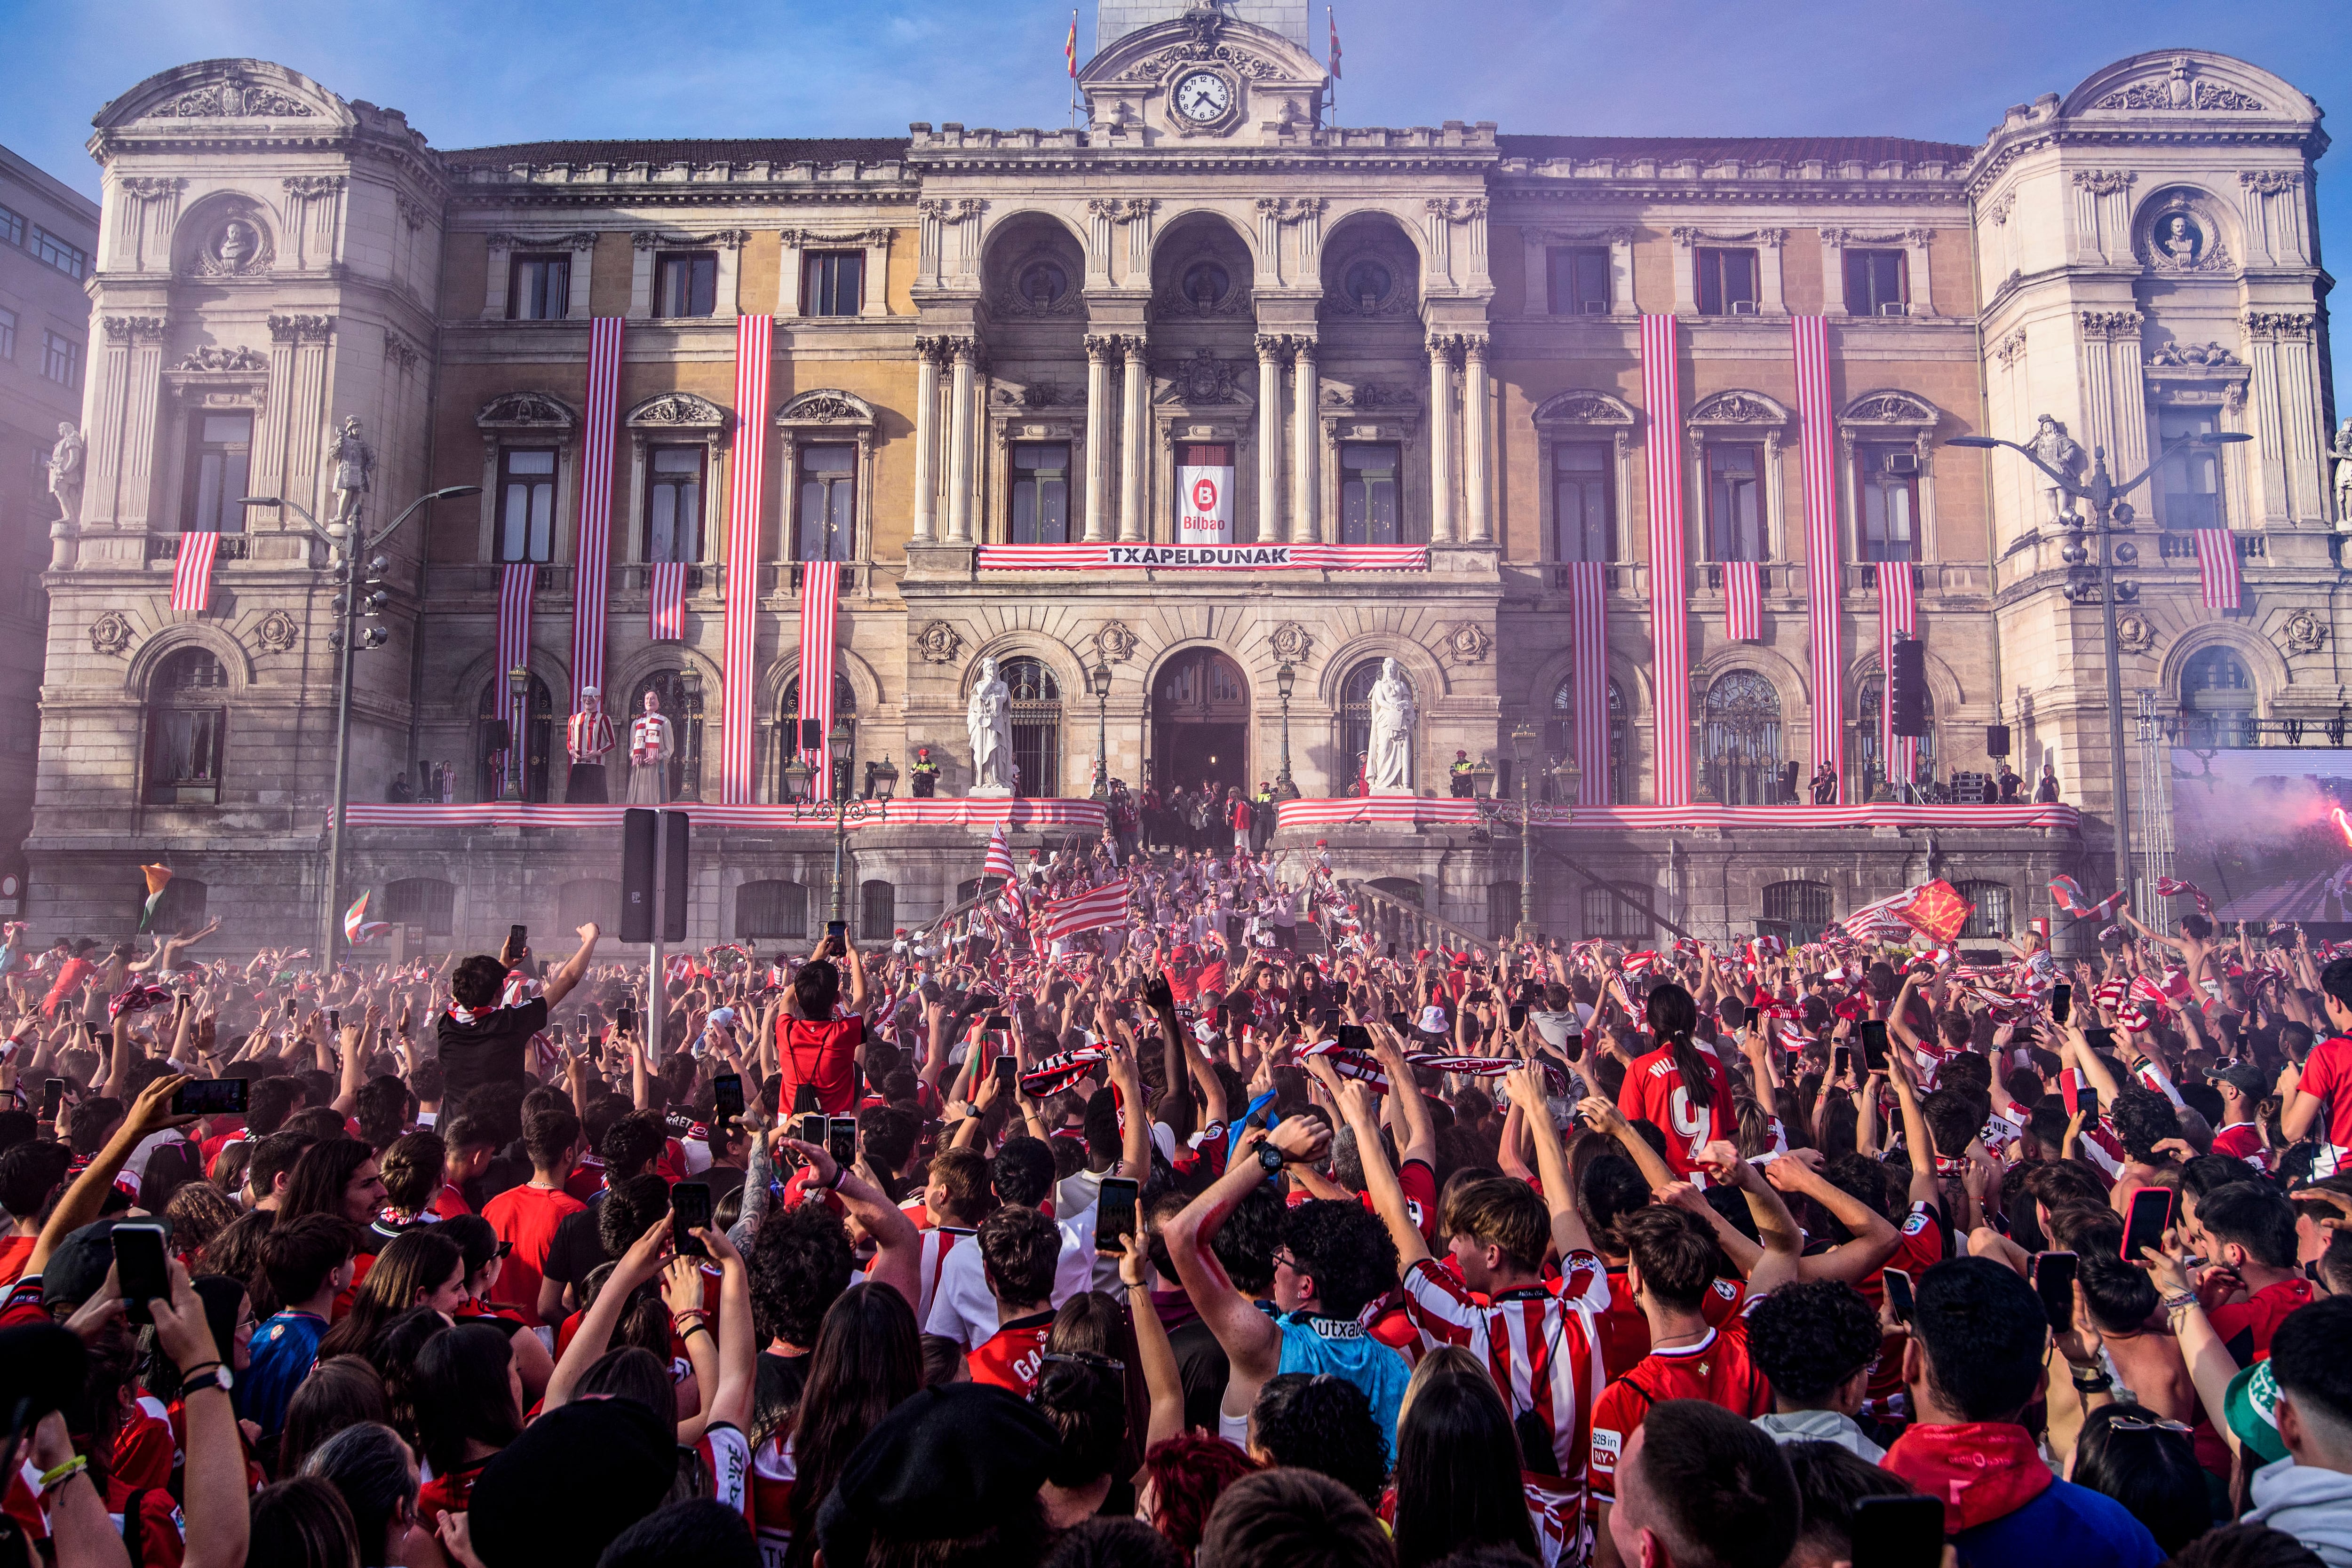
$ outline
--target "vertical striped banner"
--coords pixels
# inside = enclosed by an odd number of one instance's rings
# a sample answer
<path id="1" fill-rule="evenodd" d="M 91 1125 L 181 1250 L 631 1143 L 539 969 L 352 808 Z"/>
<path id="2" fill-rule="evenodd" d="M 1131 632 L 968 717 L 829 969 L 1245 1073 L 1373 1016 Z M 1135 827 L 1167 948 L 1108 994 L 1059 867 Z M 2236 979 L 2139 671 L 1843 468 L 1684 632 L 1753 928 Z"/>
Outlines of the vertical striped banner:
<path id="1" fill-rule="evenodd" d="M 504 564 L 500 574 L 497 640 L 498 667 L 496 674 L 499 716 L 507 723 L 509 747 L 518 752 L 513 760 L 517 779 L 523 780 L 522 769 L 526 758 L 524 726 L 528 716 L 528 682 L 520 703 L 509 675 L 516 667 L 528 667 L 530 661 L 531 612 L 536 574 L 536 564 L 525 562 Z"/>
<path id="2" fill-rule="evenodd" d="M 201 530 L 182 533 L 173 567 L 171 609 L 175 612 L 204 613 L 208 608 L 211 576 L 220 537 L 216 530 Z"/>
<path id="3" fill-rule="evenodd" d="M 750 804 L 753 793 L 753 689 L 756 679 L 756 626 L 772 319 L 764 313 L 739 317 L 735 398 L 737 434 L 730 482 L 728 535 L 725 545 L 725 611 L 722 671 L 719 804 Z"/>
<path id="4" fill-rule="evenodd" d="M 1833 417 L 1827 360 L 1825 317 L 1801 314 L 1791 317 L 1805 517 L 1810 620 L 1811 750 L 1815 767 L 1826 761 L 1837 774 L 1840 803 L 1858 796 L 1846 782 L 1843 727 L 1843 661 L 1835 475 L 1832 453 Z"/>
<path id="5" fill-rule="evenodd" d="M 1611 804 L 1605 587 L 1608 566 L 1598 562 L 1570 563 L 1575 753 L 1581 773 L 1577 804 L 1594 806 Z"/>
<path id="6" fill-rule="evenodd" d="M 2242 604 L 2241 579 L 2233 532 L 2224 528 L 2198 529 L 2194 534 L 2204 608 L 2236 611 Z"/>
<path id="7" fill-rule="evenodd" d="M 1761 580 L 1759 563 L 1749 561 L 1728 561 L 1721 563 L 1725 599 L 1726 635 L 1735 641 L 1760 641 L 1760 622 Z"/>
<path id="8" fill-rule="evenodd" d="M 685 640 L 685 582 L 688 566 L 682 562 L 661 562 L 648 566 L 649 596 L 648 613 L 648 636 L 656 642 Z"/>
<path id="9" fill-rule="evenodd" d="M 1692 789 L 1683 451 L 1675 318 L 1670 314 L 1645 314 L 1641 318 L 1643 390 L 1648 423 L 1645 455 L 1650 531 L 1650 585 L 1653 627 L 1654 744 L 1656 761 L 1654 804 L 1687 805 Z"/>
<path id="10" fill-rule="evenodd" d="M 580 507 L 576 538 L 572 655 L 574 687 L 571 707 L 577 712 L 582 706 L 581 694 L 591 687 L 603 691 L 611 522 L 623 318 L 593 318 L 587 384 Z"/>
<path id="11" fill-rule="evenodd" d="M 813 785 L 813 800 L 829 802 L 833 798 L 833 775 L 829 739 L 833 711 L 835 635 L 838 601 L 840 563 L 829 560 L 806 562 L 801 566 L 799 718 L 816 721 L 825 740 L 816 748 L 802 754 L 818 772 Z"/>
<path id="12" fill-rule="evenodd" d="M 1917 737 L 1895 737 L 1892 728 L 1892 651 L 1896 633 L 1916 635 L 1916 602 L 1913 567 L 1907 562 L 1880 562 L 1876 564 L 1880 629 L 1879 655 L 1882 686 L 1880 707 L 1880 753 L 1892 781 L 1909 784 L 1916 780 L 1918 745 Z"/>

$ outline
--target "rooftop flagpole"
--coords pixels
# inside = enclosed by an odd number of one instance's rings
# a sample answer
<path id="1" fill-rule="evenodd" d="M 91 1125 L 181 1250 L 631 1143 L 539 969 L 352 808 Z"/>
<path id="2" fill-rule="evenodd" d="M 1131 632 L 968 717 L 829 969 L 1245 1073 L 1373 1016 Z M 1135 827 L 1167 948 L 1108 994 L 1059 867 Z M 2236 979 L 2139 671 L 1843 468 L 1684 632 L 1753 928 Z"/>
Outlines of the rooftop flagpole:
<path id="1" fill-rule="evenodd" d="M 1078 23 L 1078 11 L 1074 7 L 1070 27 L 1066 43 L 1066 63 L 1069 82 L 1070 106 L 1069 110 L 1071 129 L 1076 131 L 1076 52 Z"/>
<path id="2" fill-rule="evenodd" d="M 1334 127 L 1337 123 L 1337 87 L 1342 74 L 1341 45 L 1336 27 L 1336 16 L 1332 6 L 1327 5 L 1327 21 L 1328 27 L 1328 68 L 1330 79 L 1328 93 L 1328 123 Z"/>

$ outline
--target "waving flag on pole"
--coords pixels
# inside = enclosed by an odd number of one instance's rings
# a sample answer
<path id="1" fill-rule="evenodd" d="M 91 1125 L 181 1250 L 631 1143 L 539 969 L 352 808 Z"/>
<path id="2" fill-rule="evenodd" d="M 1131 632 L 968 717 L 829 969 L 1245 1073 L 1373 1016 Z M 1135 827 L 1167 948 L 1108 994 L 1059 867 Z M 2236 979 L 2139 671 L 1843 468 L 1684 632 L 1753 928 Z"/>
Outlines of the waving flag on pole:
<path id="1" fill-rule="evenodd" d="M 365 917 L 371 896 L 370 892 L 363 892 L 347 911 L 343 922 L 345 940 L 354 946 L 362 945 L 379 937 L 392 928 L 388 922 L 368 922 Z"/>
<path id="2" fill-rule="evenodd" d="M 1005 835 L 1003 823 L 1000 821 L 993 829 L 986 851 L 982 878 L 997 877 L 1010 883 L 1016 877 L 1017 872 Z"/>
<path id="3" fill-rule="evenodd" d="M 1069 77 L 1075 78 L 1076 74 L 1076 57 L 1078 26 L 1078 12 L 1074 8 L 1065 48 L 1066 69 Z"/>
<path id="4" fill-rule="evenodd" d="M 147 892 L 139 928 L 145 930 L 160 904 L 164 890 L 173 876 L 172 869 L 158 863 L 141 867 Z"/>
<path id="5" fill-rule="evenodd" d="M 1053 902 L 1041 912 L 1047 940 L 1058 940 L 1092 929 L 1125 924 L 1129 893 L 1129 880 L 1123 878 Z"/>
<path id="6" fill-rule="evenodd" d="M 1327 21 L 1328 25 L 1328 70 L 1335 79 L 1342 78 L 1340 39 L 1336 28 L 1336 17 L 1333 8 L 1327 5 Z"/>

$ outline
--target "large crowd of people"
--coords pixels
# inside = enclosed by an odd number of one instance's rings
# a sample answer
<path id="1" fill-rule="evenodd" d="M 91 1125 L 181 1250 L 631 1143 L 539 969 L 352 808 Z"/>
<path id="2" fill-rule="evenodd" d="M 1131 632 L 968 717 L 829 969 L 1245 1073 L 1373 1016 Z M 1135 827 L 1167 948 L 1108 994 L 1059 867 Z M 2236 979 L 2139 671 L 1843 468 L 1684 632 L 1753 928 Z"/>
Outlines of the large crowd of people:
<path id="1" fill-rule="evenodd" d="M 1159 854 L 1135 815 L 892 942 L 716 946 L 648 976 L 585 925 L 543 959 L 520 927 L 499 953 L 320 968 L 302 952 L 210 956 L 235 934 L 0 946 L 0 1568 L 1822 1568 L 2352 1564 L 2352 962 L 2300 934 L 2125 918 L 2063 962 L 2039 935 L 1993 950 L 1826 941 L 1622 946 L 1546 939 L 1419 950 L 1381 939 L 1318 851 L 1255 855 L 1247 810 Z M 1108 924 L 1067 912 L 1116 882 Z"/>

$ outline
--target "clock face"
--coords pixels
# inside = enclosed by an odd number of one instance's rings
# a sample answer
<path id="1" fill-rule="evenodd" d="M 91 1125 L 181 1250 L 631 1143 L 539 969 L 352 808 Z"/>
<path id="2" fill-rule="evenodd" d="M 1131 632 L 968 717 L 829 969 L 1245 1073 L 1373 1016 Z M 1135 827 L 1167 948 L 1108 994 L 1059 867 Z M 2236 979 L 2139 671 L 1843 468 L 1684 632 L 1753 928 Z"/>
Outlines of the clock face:
<path id="1" fill-rule="evenodd" d="M 1227 110 L 1231 101 L 1231 90 L 1223 78 L 1211 71 L 1199 71 L 1185 77 L 1176 84 L 1173 99 L 1180 113 L 1197 122 L 1206 122 L 1216 119 Z"/>

